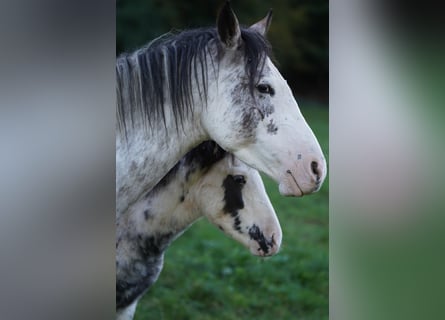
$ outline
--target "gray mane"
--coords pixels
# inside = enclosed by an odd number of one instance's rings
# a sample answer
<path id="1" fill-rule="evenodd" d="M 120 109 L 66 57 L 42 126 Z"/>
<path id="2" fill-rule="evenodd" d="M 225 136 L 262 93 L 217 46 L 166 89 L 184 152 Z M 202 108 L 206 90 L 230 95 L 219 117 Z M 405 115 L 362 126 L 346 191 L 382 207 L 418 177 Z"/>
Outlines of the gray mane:
<path id="1" fill-rule="evenodd" d="M 195 103 L 193 96 L 193 89 L 198 91 L 201 102 L 205 104 L 207 100 L 208 76 L 208 61 L 210 61 L 215 73 L 224 51 L 215 28 L 202 28 L 175 33 L 170 33 L 160 37 L 134 52 L 129 54 L 125 53 L 118 57 L 116 64 L 117 90 L 117 120 L 119 131 L 127 133 L 128 125 L 134 125 L 135 116 L 141 118 L 148 127 L 153 127 L 153 124 L 162 121 L 165 127 L 165 103 L 168 99 L 171 103 L 171 113 L 175 120 L 177 130 L 185 118 L 193 114 L 193 107 Z M 244 51 L 244 60 L 251 95 L 264 65 L 265 57 L 271 55 L 271 48 L 267 40 L 258 33 L 247 28 L 241 28 L 242 45 L 237 49 Z"/>

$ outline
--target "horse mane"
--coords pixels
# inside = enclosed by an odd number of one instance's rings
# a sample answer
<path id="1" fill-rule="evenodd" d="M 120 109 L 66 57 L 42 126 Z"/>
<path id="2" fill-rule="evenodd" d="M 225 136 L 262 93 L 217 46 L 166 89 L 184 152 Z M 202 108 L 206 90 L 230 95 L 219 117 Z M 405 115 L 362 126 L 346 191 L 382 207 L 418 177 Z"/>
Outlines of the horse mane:
<path id="1" fill-rule="evenodd" d="M 208 77 L 208 62 L 210 62 L 215 72 L 223 52 L 223 48 L 218 36 L 216 28 L 203 28 L 183 31 L 178 33 L 172 32 L 158 38 L 132 53 L 125 53 L 117 58 L 116 66 L 117 88 L 117 121 L 119 130 L 127 133 L 128 124 L 134 125 L 136 116 L 142 120 L 147 127 L 152 127 L 161 120 L 166 128 L 165 105 L 167 98 L 170 102 L 177 130 L 184 119 L 193 114 L 193 108 L 195 104 L 193 96 L 193 89 L 196 88 L 199 94 L 200 102 L 206 105 L 207 99 Z M 241 28 L 241 36 L 243 41 L 240 49 L 244 51 L 244 59 L 251 95 L 264 65 L 265 57 L 271 55 L 271 47 L 267 40 L 257 32 L 246 28 Z"/>

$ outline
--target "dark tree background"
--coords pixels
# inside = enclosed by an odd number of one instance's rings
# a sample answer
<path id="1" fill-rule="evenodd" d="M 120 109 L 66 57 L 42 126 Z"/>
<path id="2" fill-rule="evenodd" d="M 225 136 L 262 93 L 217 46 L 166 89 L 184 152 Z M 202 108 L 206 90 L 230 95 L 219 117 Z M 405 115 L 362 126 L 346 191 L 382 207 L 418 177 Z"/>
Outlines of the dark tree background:
<path id="1" fill-rule="evenodd" d="M 273 8 L 274 14 L 272 24 L 268 34 L 268 38 L 272 44 L 278 67 L 292 88 L 295 95 L 327 103 L 328 99 L 328 0 L 232 0 L 232 6 L 241 24 L 246 25 L 252 24 L 264 17 L 269 8 Z M 222 4 L 224 0 L 117 0 L 117 31 L 116 48 L 117 54 L 133 50 L 168 31 L 215 25 L 217 11 Z"/>

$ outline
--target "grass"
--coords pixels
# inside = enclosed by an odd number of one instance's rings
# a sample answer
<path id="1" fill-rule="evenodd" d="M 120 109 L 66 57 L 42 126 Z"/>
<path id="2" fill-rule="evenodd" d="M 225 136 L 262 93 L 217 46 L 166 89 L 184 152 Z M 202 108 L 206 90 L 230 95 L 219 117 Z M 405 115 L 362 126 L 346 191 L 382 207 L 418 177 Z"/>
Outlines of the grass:
<path id="1" fill-rule="evenodd" d="M 164 268 L 159 279 L 138 304 L 135 320 L 158 319 L 191 319 L 195 320 L 254 319 L 258 320 L 283 319 L 317 320 L 328 319 L 328 190 L 328 178 L 319 193 L 301 198 L 287 198 L 279 195 L 277 185 L 269 179 L 264 177 L 266 188 L 279 218 L 283 232 L 283 241 L 281 250 L 277 255 L 264 259 L 252 256 L 244 247 L 227 237 L 205 219 L 198 221 L 177 240 L 172 245 L 166 252 Z M 316 135 L 327 158 L 328 156 L 328 108 L 307 102 L 300 102 L 302 112 Z"/>

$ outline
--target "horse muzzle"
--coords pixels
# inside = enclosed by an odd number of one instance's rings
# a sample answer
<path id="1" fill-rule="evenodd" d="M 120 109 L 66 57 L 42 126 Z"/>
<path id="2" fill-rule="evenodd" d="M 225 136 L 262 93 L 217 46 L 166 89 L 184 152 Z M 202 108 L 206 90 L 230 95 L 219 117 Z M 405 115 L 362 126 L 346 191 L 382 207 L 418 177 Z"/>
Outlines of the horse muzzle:
<path id="1" fill-rule="evenodd" d="M 284 172 L 279 184 L 279 191 L 282 196 L 294 196 L 299 197 L 313 193 L 319 190 L 326 177 L 327 171 L 325 158 L 313 156 L 302 157 L 300 154 L 297 161 Z"/>
<path id="2" fill-rule="evenodd" d="M 272 256 L 279 252 L 281 246 L 282 236 L 281 228 L 272 233 L 264 232 L 255 225 L 249 229 L 250 242 L 249 240 L 249 248 L 252 255 L 265 257 L 268 256 Z M 267 235 L 270 234 L 270 236 Z"/>

